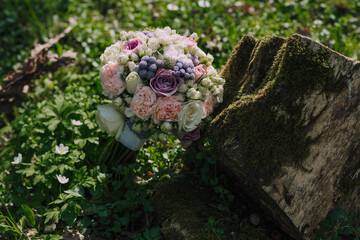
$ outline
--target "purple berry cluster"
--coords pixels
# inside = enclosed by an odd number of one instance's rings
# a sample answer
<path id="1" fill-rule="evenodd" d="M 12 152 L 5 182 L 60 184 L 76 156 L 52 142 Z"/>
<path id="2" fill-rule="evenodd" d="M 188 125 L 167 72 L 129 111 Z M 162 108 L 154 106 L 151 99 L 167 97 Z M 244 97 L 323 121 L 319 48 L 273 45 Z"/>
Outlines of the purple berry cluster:
<path id="1" fill-rule="evenodd" d="M 180 77 L 186 80 L 194 79 L 195 78 L 195 74 L 194 67 L 193 63 L 185 63 L 181 60 L 177 60 L 177 62 L 173 69 L 175 72 L 175 76 Z"/>
<path id="2" fill-rule="evenodd" d="M 200 62 L 199 61 L 198 57 L 194 55 L 188 54 L 188 56 L 192 61 L 194 65 L 195 66 L 199 65 Z"/>
<path id="3" fill-rule="evenodd" d="M 162 60 L 158 60 L 154 57 L 144 56 L 141 60 L 139 64 L 139 65 L 134 68 L 134 71 L 136 71 L 142 79 L 149 80 L 154 77 L 155 77 L 156 71 L 163 66 L 163 64 Z"/>

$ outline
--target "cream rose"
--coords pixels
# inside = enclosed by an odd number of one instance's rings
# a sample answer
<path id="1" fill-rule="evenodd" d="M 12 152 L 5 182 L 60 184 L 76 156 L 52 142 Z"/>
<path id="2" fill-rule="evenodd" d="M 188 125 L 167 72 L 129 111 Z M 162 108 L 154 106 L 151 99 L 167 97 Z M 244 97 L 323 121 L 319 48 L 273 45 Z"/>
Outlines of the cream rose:
<path id="1" fill-rule="evenodd" d="M 119 64 L 115 62 L 109 62 L 101 68 L 100 73 L 100 83 L 103 90 L 103 94 L 110 97 L 111 98 L 115 97 L 121 94 L 125 89 L 125 84 L 123 80 L 122 80 L 120 76 L 123 72 L 124 70 L 124 66 L 119 66 Z"/>
<path id="2" fill-rule="evenodd" d="M 153 50 L 156 50 L 161 47 L 160 46 L 158 39 L 155 37 L 153 37 L 148 40 L 148 44 L 147 44 L 149 48 Z"/>
<path id="3" fill-rule="evenodd" d="M 137 72 L 131 72 L 126 78 L 126 89 L 128 93 L 133 94 L 135 93 L 138 83 L 140 83 L 142 82 L 140 77 Z"/>
<path id="4" fill-rule="evenodd" d="M 186 132 L 190 132 L 194 130 L 201 121 L 202 119 L 206 117 L 206 114 L 204 109 L 201 103 L 201 101 L 191 101 L 183 107 L 182 111 L 178 114 L 179 130 L 183 130 Z"/>
<path id="5" fill-rule="evenodd" d="M 151 115 L 154 107 L 156 103 L 156 95 L 154 91 L 149 87 L 145 86 L 141 83 L 140 82 L 137 86 L 136 92 L 130 104 L 131 109 L 134 114 L 138 117 L 144 120 L 148 119 Z"/>
<path id="6" fill-rule="evenodd" d="M 95 118 L 98 124 L 102 131 L 106 131 L 109 135 L 113 136 L 117 135 L 118 132 L 122 132 L 124 128 L 125 124 L 125 118 L 120 112 L 115 109 L 113 105 L 102 105 L 97 107 L 96 116 Z"/>

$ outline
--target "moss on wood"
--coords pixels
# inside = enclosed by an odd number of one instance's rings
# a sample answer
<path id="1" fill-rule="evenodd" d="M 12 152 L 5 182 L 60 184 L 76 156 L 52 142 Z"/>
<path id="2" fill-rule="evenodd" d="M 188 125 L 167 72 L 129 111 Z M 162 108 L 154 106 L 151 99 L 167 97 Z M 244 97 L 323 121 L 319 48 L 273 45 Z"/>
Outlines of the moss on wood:
<path id="1" fill-rule="evenodd" d="M 226 140 L 231 140 L 238 150 L 237 157 L 243 166 L 249 169 L 263 169 L 266 176 L 259 176 L 268 180 L 282 165 L 298 165 L 308 155 L 308 147 L 312 140 L 306 136 L 306 128 L 302 114 L 305 103 L 305 98 L 313 92 L 336 92 L 342 87 L 335 83 L 333 71 L 328 62 L 330 51 L 326 48 L 320 48 L 315 51 L 311 50 L 308 42 L 301 41 L 296 35 L 288 38 L 281 46 L 281 40 L 275 41 L 275 37 L 268 37 L 261 39 L 253 50 L 249 64 L 258 66 L 272 59 L 271 67 L 267 72 L 259 73 L 253 78 L 254 73 L 250 73 L 248 68 L 247 73 L 236 77 L 236 72 L 243 72 L 243 65 L 228 65 L 231 63 L 236 64 L 237 60 L 231 59 L 222 72 L 227 82 L 228 91 L 233 91 L 228 96 L 224 96 L 225 102 L 238 99 L 226 107 L 210 124 L 208 134 L 222 146 Z M 275 57 L 267 57 L 269 49 L 276 44 L 278 50 Z M 241 56 L 238 52 L 244 51 L 240 46 L 231 57 Z M 231 151 L 224 153 L 224 157 L 230 157 L 229 154 L 235 154 Z M 227 149 L 226 145 L 218 149 Z M 248 75 L 247 79 L 245 82 L 243 77 Z M 249 47 L 244 47 L 246 52 Z M 240 86 L 234 83 L 241 83 Z"/>

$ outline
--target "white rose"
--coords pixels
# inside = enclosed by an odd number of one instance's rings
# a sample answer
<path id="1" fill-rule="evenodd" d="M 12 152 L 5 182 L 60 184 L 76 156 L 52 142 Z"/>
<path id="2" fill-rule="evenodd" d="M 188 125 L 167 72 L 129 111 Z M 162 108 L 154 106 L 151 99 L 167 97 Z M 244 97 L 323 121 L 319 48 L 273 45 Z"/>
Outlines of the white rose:
<path id="1" fill-rule="evenodd" d="M 142 82 L 140 77 L 137 72 L 131 72 L 126 78 L 126 88 L 127 92 L 131 94 L 135 94 L 137 86 L 137 84 Z"/>
<path id="2" fill-rule="evenodd" d="M 102 105 L 97 107 L 96 116 L 96 120 L 98 124 L 102 131 L 106 131 L 109 135 L 114 136 L 120 131 L 121 132 L 123 131 L 125 124 L 125 117 L 111 105 Z"/>
<path id="3" fill-rule="evenodd" d="M 109 62 L 112 61 L 112 62 L 116 62 L 119 60 L 122 49 L 121 47 L 121 43 L 119 42 L 116 43 L 106 48 L 104 53 L 101 55 L 100 59 L 102 64 L 104 65 Z"/>
<path id="4" fill-rule="evenodd" d="M 164 48 L 164 52 L 163 56 L 166 57 L 172 57 L 177 58 L 182 55 L 184 54 L 184 50 L 181 48 L 175 45 L 171 45 L 169 46 L 168 46 Z"/>
<path id="5" fill-rule="evenodd" d="M 202 106 L 201 101 L 191 101 L 183 107 L 182 111 L 178 114 L 179 130 L 183 129 L 184 131 L 189 132 L 193 131 L 201 121 L 201 119 L 205 118 L 206 116 L 205 110 Z"/>
<path id="6" fill-rule="evenodd" d="M 153 50 L 156 50 L 161 47 L 160 46 L 158 39 L 155 37 L 153 37 L 149 39 L 148 43 L 148 47 Z"/>

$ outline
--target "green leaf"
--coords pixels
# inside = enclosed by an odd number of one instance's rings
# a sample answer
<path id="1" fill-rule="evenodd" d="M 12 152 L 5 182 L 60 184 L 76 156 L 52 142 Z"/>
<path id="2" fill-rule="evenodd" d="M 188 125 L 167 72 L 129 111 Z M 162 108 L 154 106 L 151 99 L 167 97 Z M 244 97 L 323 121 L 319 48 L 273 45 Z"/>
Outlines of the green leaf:
<path id="1" fill-rule="evenodd" d="M 23 169 L 18 170 L 17 173 L 19 173 L 26 176 L 27 177 L 34 175 L 36 172 L 37 174 L 37 170 L 36 170 L 34 165 L 31 165 L 30 167 Z"/>
<path id="2" fill-rule="evenodd" d="M 84 147 L 86 143 L 86 139 L 77 139 L 73 141 L 75 142 L 74 143 L 80 147 L 81 148 L 83 148 Z"/>
<path id="3" fill-rule="evenodd" d="M 59 240 L 63 239 L 63 237 L 59 235 L 55 235 L 49 234 L 51 235 L 45 235 L 47 236 L 43 239 L 46 240 Z"/>
<path id="4" fill-rule="evenodd" d="M 54 209 L 48 211 L 42 216 L 45 216 L 46 217 L 44 222 L 45 224 L 51 220 L 53 220 L 56 224 L 59 220 L 60 214 L 60 212 L 58 208 L 54 208 Z"/>
<path id="5" fill-rule="evenodd" d="M 47 175 L 55 171 L 58 167 L 57 165 L 53 165 L 44 173 Z"/>
<path id="6" fill-rule="evenodd" d="M 51 109 L 47 107 L 46 107 L 44 108 L 43 108 L 42 112 L 45 116 L 52 117 L 57 117 L 57 114 Z"/>
<path id="7" fill-rule="evenodd" d="M 80 189 L 79 187 L 75 187 L 77 188 L 65 191 L 65 193 L 66 193 L 74 197 L 83 197 L 80 193 Z"/>
<path id="8" fill-rule="evenodd" d="M 62 122 L 58 119 L 51 119 L 51 120 L 45 123 L 48 127 L 49 130 L 53 132 L 54 130 L 55 132 L 55 130 L 60 122 Z"/>
<path id="9" fill-rule="evenodd" d="M 73 206 L 69 205 L 70 206 L 67 206 L 65 210 L 61 213 L 61 217 L 63 221 L 64 220 L 67 224 L 71 225 L 71 224 L 75 223 L 75 222 L 77 218 L 77 214 L 76 216 L 75 210 Z"/>
<path id="10" fill-rule="evenodd" d="M 196 155 L 196 159 L 197 159 L 199 160 L 204 159 L 205 155 L 205 153 L 203 152 L 198 152 Z"/>
<path id="11" fill-rule="evenodd" d="M 37 175 L 34 179 L 34 185 L 38 184 L 39 182 L 44 183 L 45 183 L 46 180 L 44 175 Z"/>
<path id="12" fill-rule="evenodd" d="M 22 207 L 26 218 L 30 225 L 33 227 L 35 226 L 35 217 L 34 213 L 30 207 L 25 204 L 23 204 Z"/>

